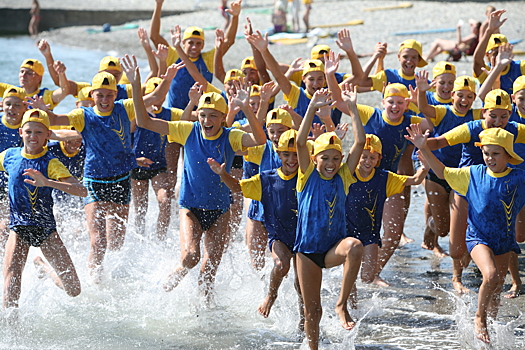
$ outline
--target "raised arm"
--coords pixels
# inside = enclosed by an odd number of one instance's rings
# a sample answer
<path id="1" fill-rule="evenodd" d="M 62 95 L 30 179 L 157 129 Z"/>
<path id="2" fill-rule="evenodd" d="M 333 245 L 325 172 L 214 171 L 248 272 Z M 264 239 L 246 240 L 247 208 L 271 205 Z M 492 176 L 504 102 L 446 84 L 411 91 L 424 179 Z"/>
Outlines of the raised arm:
<path id="1" fill-rule="evenodd" d="M 481 33 L 481 37 L 473 55 L 473 70 L 476 77 L 480 76 L 483 72 L 482 70 L 485 66 L 484 58 L 486 49 L 490 38 L 493 33 L 500 28 L 507 19 L 507 18 L 502 20 L 501 17 L 506 11 L 504 10 L 498 10 L 491 13 L 489 17 L 489 23 L 484 33 Z"/>
<path id="2" fill-rule="evenodd" d="M 366 140 L 366 136 L 357 108 L 357 89 L 352 85 L 345 84 L 342 92 L 344 100 L 347 104 L 352 122 L 352 127 L 354 139 L 354 142 L 351 148 L 346 162 L 349 169 L 353 174 L 360 160 L 361 156 Z"/>
<path id="3" fill-rule="evenodd" d="M 226 10 L 231 16 L 228 27 L 226 30 L 223 51 L 223 55 L 227 53 L 231 46 L 235 43 L 235 39 L 238 27 L 238 18 L 241 11 L 241 6 L 242 0 L 233 1 L 230 5 L 230 8 Z"/>
<path id="4" fill-rule="evenodd" d="M 155 57 L 154 52 L 151 47 L 147 32 L 143 27 L 139 28 L 137 33 L 141 44 L 146 54 L 148 61 L 150 69 L 150 74 L 146 77 L 145 81 L 148 81 L 152 77 L 159 76 L 159 68 Z"/>
<path id="5" fill-rule="evenodd" d="M 53 91 L 52 95 L 52 99 L 55 104 L 57 104 L 63 100 L 69 93 L 69 82 L 66 76 L 66 68 L 64 64 L 60 61 L 56 61 L 53 66 L 54 69 L 57 73 L 59 77 L 59 88 Z"/>
<path id="6" fill-rule="evenodd" d="M 174 47 L 182 61 L 184 62 L 186 68 L 194 80 L 201 85 L 205 87 L 207 86 L 208 82 L 205 78 L 200 72 L 198 68 L 184 51 L 181 46 L 181 29 L 179 25 L 177 25 L 171 30 L 171 34 L 172 46 Z"/>
<path id="7" fill-rule="evenodd" d="M 220 29 L 216 29 L 215 33 L 216 33 L 215 45 L 214 60 L 214 74 L 217 79 L 223 84 L 225 79 L 226 73 L 223 62 L 223 58 L 224 52 L 223 54 L 224 44 L 224 32 Z"/>
<path id="8" fill-rule="evenodd" d="M 407 178 L 404 185 L 407 186 L 420 185 L 426 177 L 430 168 L 429 164 L 428 163 L 425 158 L 419 150 L 418 152 L 418 156 L 421 162 L 422 166 L 419 167 L 415 174 Z"/>
<path id="9" fill-rule="evenodd" d="M 135 56 L 130 56 L 127 55 L 121 59 L 121 65 L 126 75 L 132 86 L 133 96 L 133 102 L 135 111 L 137 126 L 165 135 L 169 135 L 169 125 L 167 121 L 157 118 L 151 118 L 147 112 L 142 95 L 142 89 L 139 70 Z"/>
<path id="10" fill-rule="evenodd" d="M 427 118 L 436 119 L 436 112 L 434 106 L 429 105 L 427 100 L 426 93 L 429 89 L 435 86 L 436 82 L 434 80 L 430 85 L 428 82 L 428 77 L 429 73 L 425 70 L 417 72 L 415 79 L 416 79 L 417 93 L 417 104 L 420 111 Z"/>
<path id="11" fill-rule="evenodd" d="M 362 80 L 358 84 L 360 88 L 368 89 L 373 86 L 373 81 L 371 77 L 370 77 L 372 69 L 377 63 L 377 68 L 375 74 L 376 74 L 383 70 L 383 60 L 386 55 L 387 51 L 387 43 L 378 42 L 375 47 L 374 52 L 370 60 L 366 64 L 363 72 L 363 76 Z"/>
<path id="12" fill-rule="evenodd" d="M 53 66 L 54 64 L 54 60 L 49 43 L 45 39 L 41 39 L 38 43 L 37 45 L 39 50 L 44 57 L 45 59 L 49 74 L 51 77 L 53 81 L 56 86 L 59 86 L 59 78 L 58 73 L 54 70 Z"/>
<path id="13" fill-rule="evenodd" d="M 157 76 L 160 77 L 166 73 L 167 68 L 167 64 L 168 50 L 169 52 L 168 46 L 167 46 L 163 44 L 159 44 L 156 51 L 152 51 L 155 56 L 159 61 Z"/>
<path id="14" fill-rule="evenodd" d="M 153 42 L 156 47 L 161 44 L 167 46 L 169 46 L 168 42 L 160 35 L 161 15 L 162 11 L 162 7 L 164 0 L 156 0 L 155 7 L 150 24 L 150 28 L 149 32 L 150 34 L 150 38 Z"/>
<path id="15" fill-rule="evenodd" d="M 350 116 L 348 105 L 343 99 L 341 89 L 339 85 L 335 76 L 339 66 L 340 56 L 339 54 L 335 55 L 333 51 L 330 51 L 329 55 L 325 57 L 325 74 L 328 88 L 332 94 L 331 96 L 334 102 L 336 108 L 337 108 L 342 112 Z"/>
<path id="16" fill-rule="evenodd" d="M 173 64 L 167 68 L 166 73 L 167 74 L 161 75 L 162 81 L 157 87 L 154 91 L 147 95 L 143 98 L 145 106 L 147 107 L 155 105 L 161 104 L 168 92 L 172 81 L 175 76 L 176 76 L 177 72 L 185 66 L 183 62 L 179 62 L 178 64 Z"/>
<path id="17" fill-rule="evenodd" d="M 350 61 L 352 70 L 352 76 L 345 79 L 345 83 L 349 83 L 356 84 L 363 79 L 364 75 L 361 65 L 357 56 L 354 50 L 349 30 L 343 27 L 338 33 L 338 40 L 336 40 L 337 45 L 345 52 L 347 56 Z"/>
<path id="18" fill-rule="evenodd" d="M 258 121 L 249 103 L 249 86 L 245 82 L 243 77 L 238 81 L 234 81 L 236 91 L 230 90 L 230 94 L 232 97 L 231 103 L 239 107 L 247 118 L 252 131 L 249 133 L 245 133 L 242 138 L 242 143 L 243 147 L 252 147 L 264 144 L 266 141 L 266 135 L 261 125 Z"/>
<path id="19" fill-rule="evenodd" d="M 267 33 L 264 38 L 258 30 L 256 32 L 248 36 L 247 37 L 248 42 L 259 50 L 265 62 L 267 67 L 273 75 L 279 87 L 285 95 L 289 95 L 291 91 L 292 87 L 290 82 L 282 72 L 278 63 L 268 49 Z"/>
<path id="20" fill-rule="evenodd" d="M 436 157 L 431 151 L 427 145 L 428 133 L 423 134 L 419 125 L 420 124 L 412 124 L 407 129 L 409 135 L 406 135 L 405 138 L 413 143 L 415 147 L 419 149 L 430 166 L 438 178 L 444 179 L 444 171 L 445 167 Z"/>
<path id="21" fill-rule="evenodd" d="M 498 56 L 497 54 L 495 63 L 480 88 L 478 92 L 478 97 L 484 102 L 486 94 L 496 87 L 493 86 L 499 82 L 500 75 L 507 66 L 508 64 L 512 62 L 513 56 L 513 45 L 506 43 L 499 47 Z"/>
<path id="22" fill-rule="evenodd" d="M 257 69 L 261 85 L 271 81 L 271 78 L 267 70 L 265 61 L 258 49 L 254 46 L 250 44 L 255 65 Z M 245 37 L 250 36 L 253 32 L 251 21 L 249 17 L 246 18 L 247 23 L 244 26 L 244 33 Z"/>

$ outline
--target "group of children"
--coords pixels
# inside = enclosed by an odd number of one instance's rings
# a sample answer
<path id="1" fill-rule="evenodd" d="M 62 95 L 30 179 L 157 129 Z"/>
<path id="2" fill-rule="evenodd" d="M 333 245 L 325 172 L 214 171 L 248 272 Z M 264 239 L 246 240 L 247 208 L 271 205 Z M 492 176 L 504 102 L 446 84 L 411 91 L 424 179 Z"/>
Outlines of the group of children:
<path id="1" fill-rule="evenodd" d="M 145 29 L 139 29 L 139 38 L 147 54 L 151 73 L 143 84 L 135 56 L 105 57 L 90 84 L 67 80 L 65 64 L 52 58 L 48 42 L 42 41 L 39 47 L 59 88 L 53 91 L 39 88 L 45 67 L 36 59 L 28 59 L 21 64 L 19 87 L 3 83 L 2 149 L 0 167 L 4 173 L 1 200 L 9 199 L 10 214 L 4 262 L 4 308 L 18 306 L 22 272 L 30 246 L 40 247 L 47 261 L 37 257 L 35 263 L 72 297 L 80 293 L 80 283 L 73 264 L 59 236 L 53 212 L 52 189 L 83 197 L 90 244 L 88 267 L 93 283 L 101 283 L 105 251 L 120 249 L 124 242 L 130 204 L 133 197 L 137 231 L 144 231 L 149 180 L 160 204 L 156 237 L 164 241 L 168 232 L 180 150 L 183 146 L 183 169 L 179 195 L 180 261 L 162 286 L 167 291 L 173 290 L 200 261 L 199 286 L 207 301 L 211 298 L 216 272 L 242 214 L 242 196 L 252 199 L 248 214 L 246 241 L 255 270 L 263 268 L 267 245 L 274 262 L 267 295 L 257 310 L 268 318 L 282 281 L 293 264 L 301 318 L 300 323 L 311 349 L 318 349 L 323 269 L 343 265 L 341 289 L 335 310 L 345 330 L 356 326 L 347 308 L 357 308 L 356 282 L 360 269 L 362 282 L 389 286 L 379 275 L 401 241 L 410 196 L 409 187 L 424 182 L 427 193 L 426 223 L 423 247 L 441 257 L 446 256 L 437 239 L 450 233 L 450 253 L 454 261 L 454 287 L 460 294 L 469 291 L 461 284 L 461 273 L 471 256 L 483 274 L 475 322 L 476 337 L 490 343 L 486 317 L 496 317 L 503 280 L 510 267 L 516 296 L 521 286 L 517 272 L 518 241 L 525 240 L 521 217 L 524 174 L 519 167 L 524 151 L 514 143 L 524 143 L 525 93 L 525 64 L 511 60 L 511 46 L 502 34 L 492 34 L 504 23 L 502 10 L 492 12 L 475 52 L 474 71 L 482 85 L 478 93 L 473 77 L 457 77 L 453 63 L 437 62 L 431 81 L 426 70 L 416 72 L 416 67 L 425 67 L 420 42 L 405 39 L 398 51 L 400 69 L 380 69 L 374 76 L 370 72 L 376 62 L 381 68 L 387 44 L 378 44 L 371 61 L 362 70 L 347 29 L 340 30 L 337 42 L 352 64 L 352 74 L 338 73 L 340 57 L 325 45 L 315 46 L 310 59 L 287 66 L 276 61 L 269 49 L 267 37 L 246 24 L 245 35 L 253 53 L 236 69 L 225 72 L 221 58 L 234 43 L 242 1 L 233 1 L 227 10 L 231 17 L 225 32 L 218 30 L 214 49 L 204 52 L 204 31 L 198 27 L 172 29 L 171 45 L 159 34 L 163 0 L 157 0 L 150 27 L 151 49 Z M 357 91 L 382 90 L 382 109 L 357 104 Z M 78 107 L 65 115 L 56 115 L 51 109 L 69 93 L 78 97 Z M 349 126 L 341 122 L 341 112 L 350 117 L 353 142 L 345 157 L 342 140 Z M 273 100 L 280 90 L 287 104 L 274 108 Z M 470 108 L 478 95 L 485 102 L 481 111 Z M 224 92 L 210 84 L 214 76 L 224 84 Z M 485 52 L 492 58 L 490 72 L 482 59 Z M 270 82 L 267 68 L 276 80 Z M 61 142 L 47 144 L 51 137 Z"/>

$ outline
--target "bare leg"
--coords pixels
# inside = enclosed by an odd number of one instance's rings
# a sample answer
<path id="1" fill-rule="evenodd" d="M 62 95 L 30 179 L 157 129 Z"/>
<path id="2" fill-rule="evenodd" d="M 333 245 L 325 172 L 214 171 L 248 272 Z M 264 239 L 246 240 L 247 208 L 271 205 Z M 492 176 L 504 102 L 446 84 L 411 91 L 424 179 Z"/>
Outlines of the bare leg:
<path id="1" fill-rule="evenodd" d="M 233 203 L 230 208 L 230 218 L 229 227 L 230 233 L 229 235 L 231 239 L 228 243 L 228 247 L 239 229 L 242 218 L 244 206 L 244 198 L 241 192 L 237 192 L 232 194 L 233 199 Z M 238 180 L 242 179 L 242 175 L 243 171 L 242 169 L 235 169 L 231 168 L 230 173 L 234 178 Z"/>
<path id="2" fill-rule="evenodd" d="M 378 259 L 379 263 L 378 276 L 389 260 L 398 246 L 401 235 L 403 231 L 403 222 L 404 218 L 403 205 L 403 194 L 397 194 L 388 198 L 385 202 L 383 216 L 383 224 L 384 232 L 382 240 L 382 246 L 379 251 L 379 255 Z"/>
<path id="3" fill-rule="evenodd" d="M 128 220 L 129 210 L 129 205 L 115 204 L 116 203 L 106 202 L 108 206 L 106 221 L 106 232 L 108 245 L 108 249 L 114 251 L 120 250 L 124 244 L 126 229 L 126 225 Z"/>
<path id="4" fill-rule="evenodd" d="M 278 295 L 278 291 L 284 277 L 287 275 L 290 268 L 290 261 L 293 255 L 286 245 L 280 241 L 275 241 L 272 246 L 272 253 L 274 264 L 270 277 L 270 282 L 268 294 L 264 300 L 258 308 L 258 312 L 266 319 L 269 315 L 272 307 Z"/>
<path id="5" fill-rule="evenodd" d="M 298 252 L 296 256 L 297 262 L 297 271 L 301 292 L 303 297 L 305 321 L 304 326 L 305 332 L 310 349 L 317 350 L 319 342 L 319 326 L 322 315 L 322 309 L 320 293 L 322 278 L 322 269 L 311 260 L 302 254 Z"/>
<path id="6" fill-rule="evenodd" d="M 175 269 L 168 277 L 166 283 L 162 286 L 166 292 L 173 290 L 187 274 L 189 270 L 195 267 L 200 260 L 200 243 L 203 232 L 197 218 L 187 209 L 180 209 L 180 243 L 181 259 L 179 264 Z"/>
<path id="7" fill-rule="evenodd" d="M 299 281 L 297 269 L 297 259 L 295 254 L 292 258 L 293 260 L 294 272 L 295 276 L 294 283 L 294 287 L 297 293 L 298 297 L 298 301 L 300 320 L 299 319 L 298 329 L 300 332 L 304 332 L 305 315 L 304 312 L 304 303 Z"/>
<path id="8" fill-rule="evenodd" d="M 157 238 L 161 241 L 165 241 L 167 236 L 167 231 L 170 224 L 171 216 L 171 212 L 173 191 L 173 187 L 171 187 L 169 181 L 169 177 L 167 173 L 161 173 L 152 178 L 152 186 L 156 194 L 159 207 L 159 212 L 157 222 Z"/>
<path id="9" fill-rule="evenodd" d="M 462 197 L 455 193 L 454 193 L 451 207 L 450 220 L 450 254 L 453 259 L 453 286 L 456 291 L 461 294 L 468 292 L 470 290 L 462 285 L 462 275 L 463 267 L 466 267 L 465 260 L 468 253 L 466 245 L 466 235 L 468 211 L 468 202 Z"/>
<path id="10" fill-rule="evenodd" d="M 70 296 L 75 297 L 79 295 L 81 291 L 81 285 L 71 258 L 67 250 L 56 231 L 47 239 L 46 239 L 40 247 L 43 254 L 48 261 L 50 266 L 45 266 L 46 264 L 40 259 L 51 278 L 57 286 L 65 291 Z"/>
<path id="11" fill-rule="evenodd" d="M 92 202 L 85 206 L 86 217 L 90 239 L 90 249 L 88 259 L 88 269 L 91 277 L 94 283 L 100 283 L 102 272 L 102 264 L 107 248 L 106 223 L 106 211 L 107 209 L 103 202 Z"/>
<path id="12" fill-rule="evenodd" d="M 15 232 L 11 231 L 5 248 L 4 265 L 3 272 L 4 270 L 4 281 L 3 304 L 3 308 L 17 308 L 21 290 L 21 282 L 22 274 L 27 258 L 30 246 L 30 245 L 17 235 Z"/>
<path id="13" fill-rule="evenodd" d="M 462 259 L 453 259 L 453 273 L 452 282 L 454 290 L 459 294 L 465 294 L 471 291 L 463 285 L 462 280 L 462 275 L 463 269 L 467 267 L 470 261 L 470 256 L 467 252 Z"/>
<path id="14" fill-rule="evenodd" d="M 508 264 L 510 253 L 494 256 L 493 251 L 488 247 L 482 244 L 478 244 L 471 250 L 471 256 L 483 275 L 483 281 L 480 287 L 478 297 L 478 309 L 475 316 L 475 332 L 477 338 L 486 343 L 490 343 L 490 340 L 487 328 L 487 315 L 490 311 L 492 317 L 496 315 L 499 304 L 499 292 L 503 283 L 508 268 Z"/>
<path id="15" fill-rule="evenodd" d="M 453 40 L 440 39 L 436 39 L 431 45 L 431 47 L 428 54 L 425 59 L 426 60 L 428 61 L 433 59 L 433 58 L 439 54 L 444 51 L 453 51 L 456 46 L 456 42 L 452 41 Z"/>
<path id="16" fill-rule="evenodd" d="M 223 254 L 229 241 L 229 232 L 228 225 L 230 218 L 230 211 L 228 211 L 219 217 L 215 223 L 204 235 L 204 252 L 200 271 L 199 282 L 200 289 L 208 302 L 210 299 L 210 292 L 212 291 L 218 267 L 222 259 Z"/>
<path id="17" fill-rule="evenodd" d="M 246 230 L 246 241 L 250 254 L 251 258 L 252 266 L 257 272 L 263 269 L 265 265 L 265 255 L 266 247 L 268 239 L 268 233 L 262 222 L 253 220 L 247 217 Z"/>
<path id="18" fill-rule="evenodd" d="M 147 212 L 148 206 L 148 197 L 149 181 L 145 180 L 136 180 L 132 179 L 132 197 L 134 205 L 134 210 L 135 228 L 139 234 L 144 235 L 145 225 L 145 217 Z"/>
<path id="19" fill-rule="evenodd" d="M 355 323 L 348 312 L 347 303 L 350 295 L 354 289 L 355 283 L 360 269 L 363 252 L 363 247 L 360 241 L 354 238 L 350 237 L 338 242 L 335 246 L 330 249 L 325 258 L 325 263 L 327 268 L 333 267 L 343 264 L 343 276 L 341 289 L 339 297 L 336 303 L 335 311 L 338 315 L 344 329 L 349 330 L 353 329 L 355 327 Z"/>
<path id="20" fill-rule="evenodd" d="M 510 252 L 509 265 L 509 271 L 511 275 L 512 281 L 512 285 L 508 292 L 503 297 L 509 299 L 515 298 L 519 296 L 521 292 L 522 286 L 521 280 L 519 272 L 519 268 L 518 255 L 514 252 Z"/>
<path id="21" fill-rule="evenodd" d="M 309 20 L 310 15 L 312 6 L 311 6 L 310 2 L 309 4 L 304 4 L 305 8 L 305 11 L 303 17 L 303 21 L 305 25 L 305 33 L 308 33 L 310 29 Z"/>
<path id="22" fill-rule="evenodd" d="M 447 256 L 447 254 L 438 243 L 439 237 L 444 237 L 448 234 L 450 227 L 450 202 L 451 204 L 453 194 L 447 192 L 442 186 L 435 182 L 426 179 L 425 183 L 425 187 L 433 224 L 428 222 L 426 226 L 431 226 L 430 229 L 425 238 L 422 247 L 433 251 L 436 256 L 441 258 Z"/>

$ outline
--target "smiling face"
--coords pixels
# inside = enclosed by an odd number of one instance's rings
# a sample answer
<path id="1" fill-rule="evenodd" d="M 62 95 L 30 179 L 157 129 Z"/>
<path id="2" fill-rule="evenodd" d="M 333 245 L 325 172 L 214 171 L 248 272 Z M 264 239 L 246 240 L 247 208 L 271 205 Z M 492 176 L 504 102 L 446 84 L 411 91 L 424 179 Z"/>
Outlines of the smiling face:
<path id="1" fill-rule="evenodd" d="M 387 116 L 390 121 L 395 122 L 399 121 L 403 116 L 408 107 L 408 102 L 403 97 L 399 96 L 390 96 L 382 100 L 383 109 L 385 109 Z"/>
<path id="2" fill-rule="evenodd" d="M 525 89 L 521 90 L 512 95 L 512 99 L 518 110 L 522 115 L 525 115 Z"/>
<path id="3" fill-rule="evenodd" d="M 313 72 L 308 72 L 302 79 L 305 85 L 305 88 L 308 93 L 308 94 L 312 95 L 318 90 L 322 89 L 326 84 L 325 74 L 323 72 L 319 71 L 311 71 Z"/>
<path id="4" fill-rule="evenodd" d="M 116 91 L 102 88 L 103 89 L 97 89 L 92 91 L 92 96 L 94 100 L 94 103 L 99 112 L 103 113 L 107 113 L 113 110 L 115 100 L 117 95 Z"/>
<path id="5" fill-rule="evenodd" d="M 454 86 L 455 76 L 454 74 L 450 73 L 439 74 L 435 79 L 436 83 L 436 92 L 438 97 L 444 100 L 448 100 L 451 99 L 453 86 Z"/>
<path id="6" fill-rule="evenodd" d="M 495 173 L 500 173 L 504 172 L 507 168 L 507 164 L 511 158 L 504 148 L 498 145 L 483 145 L 482 148 L 483 159 L 485 163 L 490 170 Z"/>
<path id="7" fill-rule="evenodd" d="M 67 153 L 72 154 L 78 151 L 78 150 L 82 144 L 82 140 L 80 139 L 81 140 L 76 140 L 64 141 L 64 149 L 65 149 Z"/>
<path id="8" fill-rule="evenodd" d="M 476 98 L 476 94 L 469 90 L 460 90 L 452 92 L 452 100 L 453 108 L 459 113 L 464 115 L 470 110 Z"/>
<path id="9" fill-rule="evenodd" d="M 415 49 L 407 48 L 403 48 L 398 54 L 398 60 L 400 61 L 402 73 L 407 76 L 414 76 L 416 68 L 419 62 L 420 58 L 418 53 Z"/>
<path id="10" fill-rule="evenodd" d="M 31 121 L 26 123 L 19 129 L 19 133 L 23 140 L 25 153 L 34 155 L 42 152 L 47 142 L 51 135 L 51 131 L 46 128 L 46 126 L 41 123 Z"/>
<path id="11" fill-rule="evenodd" d="M 201 53 L 201 52 L 204 47 L 204 42 L 202 39 L 194 38 L 188 38 L 188 39 L 182 41 L 182 47 L 185 53 L 191 58 L 198 58 Z"/>
<path id="12" fill-rule="evenodd" d="M 342 154 L 339 150 L 332 149 L 322 151 L 313 157 L 313 161 L 316 167 L 316 169 L 324 178 L 330 179 L 334 177 L 337 173 L 341 165 L 342 159 Z"/>
<path id="13" fill-rule="evenodd" d="M 282 167 L 281 168 L 282 172 L 286 175 L 290 175 L 294 173 L 298 170 L 299 165 L 298 161 L 297 154 L 296 152 L 284 151 L 277 151 L 279 157 L 282 163 Z"/>
<path id="14" fill-rule="evenodd" d="M 225 114 L 217 110 L 210 108 L 203 108 L 198 110 L 198 120 L 206 137 L 212 137 L 216 135 L 219 131 L 225 118 Z"/>
<path id="15" fill-rule="evenodd" d="M 509 110 L 503 109 L 494 109 L 490 110 L 483 110 L 483 117 L 485 121 L 486 128 L 493 128 L 497 127 L 501 128 L 505 128 L 509 120 L 510 114 Z"/>
<path id="16" fill-rule="evenodd" d="M 380 154 L 376 152 L 372 152 L 368 149 L 364 149 L 362 153 L 359 163 L 359 171 L 361 176 L 364 177 L 368 177 L 376 166 L 378 166 L 381 159 L 381 154 Z"/>
<path id="17" fill-rule="evenodd" d="M 280 136 L 286 131 L 290 129 L 290 128 L 282 124 L 271 124 L 267 126 L 267 132 L 269 140 L 273 143 L 276 148 L 278 147 Z"/>
<path id="18" fill-rule="evenodd" d="M 260 82 L 258 71 L 252 68 L 245 68 L 241 71 L 244 73 L 246 81 L 252 84 L 259 84 Z"/>
<path id="19" fill-rule="evenodd" d="M 3 99 L 3 104 L 4 114 L 7 122 L 12 125 L 18 125 L 21 121 L 24 113 L 27 109 L 27 107 L 20 98 L 13 96 L 9 96 Z"/>
<path id="20" fill-rule="evenodd" d="M 42 79 L 42 77 L 37 74 L 32 70 L 28 68 L 20 68 L 19 75 L 19 81 L 20 87 L 24 88 L 27 93 L 31 93 L 37 90 L 41 83 Z"/>

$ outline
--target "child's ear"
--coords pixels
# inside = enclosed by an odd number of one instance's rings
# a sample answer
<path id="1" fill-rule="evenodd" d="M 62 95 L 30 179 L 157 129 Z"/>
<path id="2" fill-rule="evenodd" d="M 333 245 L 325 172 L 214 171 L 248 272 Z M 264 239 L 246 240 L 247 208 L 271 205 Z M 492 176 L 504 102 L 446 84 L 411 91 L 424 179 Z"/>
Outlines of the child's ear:
<path id="1" fill-rule="evenodd" d="M 315 165 L 317 165 L 316 158 L 313 154 L 311 157 L 312 161 Z"/>

